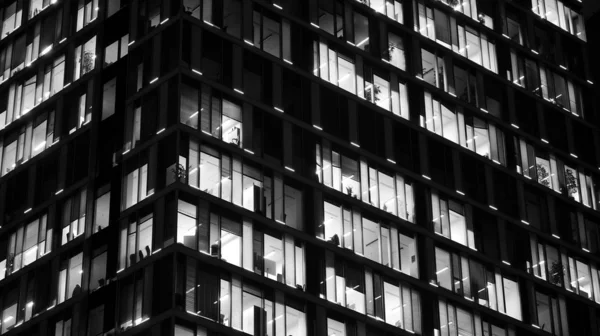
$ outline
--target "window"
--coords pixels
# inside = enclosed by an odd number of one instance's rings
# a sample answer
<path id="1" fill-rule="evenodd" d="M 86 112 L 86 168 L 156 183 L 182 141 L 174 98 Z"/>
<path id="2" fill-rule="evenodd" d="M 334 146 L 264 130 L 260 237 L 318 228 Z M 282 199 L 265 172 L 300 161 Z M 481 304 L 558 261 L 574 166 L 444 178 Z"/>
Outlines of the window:
<path id="1" fill-rule="evenodd" d="M 252 222 L 245 220 L 241 223 L 213 212 L 208 213 L 205 206 L 200 207 L 202 213 L 196 214 L 197 207 L 183 200 L 178 200 L 177 242 L 189 247 L 222 259 L 236 266 L 248 269 L 274 280 L 287 284 L 292 287 L 299 287 L 303 289 L 305 284 L 304 273 L 304 248 L 301 242 L 295 241 L 290 235 L 276 236 L 261 232 L 253 228 Z M 198 222 L 197 218 L 210 218 L 210 226 Z"/>
<path id="2" fill-rule="evenodd" d="M 4 122 L 6 126 L 18 118 L 32 110 L 36 106 L 45 101 L 63 88 L 64 84 L 64 55 L 59 55 L 53 62 L 46 65 L 43 76 L 36 82 L 37 76 L 34 76 L 21 83 L 13 84 L 10 86 L 8 94 L 8 106 Z"/>
<path id="3" fill-rule="evenodd" d="M 82 268 L 83 254 L 80 253 L 63 261 L 60 268 L 58 284 L 58 302 L 59 304 L 67 300 L 76 295 L 81 293 Z"/>
<path id="4" fill-rule="evenodd" d="M 315 48 L 315 64 L 314 75 L 319 76 L 323 79 L 330 82 L 335 85 L 340 87 L 349 92 L 355 94 L 356 92 L 356 74 L 354 62 L 351 58 L 342 55 L 331 49 L 323 42 L 316 42 L 314 44 L 319 46 Z"/>
<path id="5" fill-rule="evenodd" d="M 269 289 L 261 289 L 245 282 L 237 276 L 229 276 L 206 267 L 189 257 L 180 269 L 183 274 L 177 278 L 185 280 L 180 285 L 181 291 L 185 290 L 185 308 L 188 313 L 205 317 L 224 325 L 253 334 L 260 323 L 266 335 L 276 334 L 306 336 L 306 317 L 304 311 L 304 305 L 289 298 L 284 297 L 283 293 Z"/>
<path id="6" fill-rule="evenodd" d="M 89 289 L 92 291 L 99 288 L 103 286 L 107 283 L 105 277 L 106 279 L 106 274 L 107 252 L 105 251 L 94 256 L 91 263 L 91 274 L 89 280 Z M 93 253 L 96 254 L 97 252 Z"/>
<path id="7" fill-rule="evenodd" d="M 87 336 L 97 336 L 102 334 L 104 330 L 104 304 L 94 308 L 89 311 L 88 316 L 88 327 Z"/>
<path id="8" fill-rule="evenodd" d="M 51 1 L 52 0 L 29 0 L 29 12 L 28 19 L 32 18 L 38 14 L 43 10 L 48 7 Z M 53 4 L 56 1 L 52 1 Z"/>
<path id="9" fill-rule="evenodd" d="M 271 17 L 264 12 L 255 11 L 253 17 L 254 30 L 253 45 L 276 57 L 285 59 L 289 61 L 291 59 L 290 26 L 288 20 Z"/>
<path id="10" fill-rule="evenodd" d="M 567 274 L 566 269 L 562 262 L 561 254 L 559 254 L 559 250 L 554 246 L 540 242 L 534 234 L 531 234 L 530 241 L 531 258 L 527 263 L 528 272 L 539 278 L 546 280 L 555 285 L 559 286 L 563 286 L 563 280 Z"/>
<path id="11" fill-rule="evenodd" d="M 111 65 L 119 59 L 127 55 L 128 53 L 129 35 L 127 34 L 107 46 L 104 51 L 104 67 Z"/>
<path id="12" fill-rule="evenodd" d="M 424 96 L 425 104 L 424 115 L 421 116 L 421 126 L 447 139 L 473 151 L 499 164 L 505 165 L 506 160 L 505 155 L 504 135 L 502 131 L 493 125 L 481 119 L 469 116 L 459 111 L 455 112 L 454 107 L 444 103 L 433 97 L 429 92 L 425 91 Z"/>
<path id="13" fill-rule="evenodd" d="M 121 9 L 122 6 L 121 1 L 122 0 L 109 0 L 107 1 L 106 2 L 107 8 L 107 12 L 106 16 L 107 18 L 111 16 Z"/>
<path id="14" fill-rule="evenodd" d="M 388 227 L 363 217 L 358 213 L 346 207 L 340 207 L 325 200 L 324 205 L 324 221 L 317 228 L 320 237 L 341 247 L 349 249 L 374 261 L 395 269 L 414 277 L 418 277 L 418 269 L 415 238 L 398 232 L 395 227 Z"/>
<path id="15" fill-rule="evenodd" d="M 0 261 L 0 280 L 13 273 L 30 264 L 51 251 L 52 245 L 52 229 L 47 227 L 47 215 L 44 215 L 19 228 L 8 237 L 8 247 L 5 260 Z"/>
<path id="16" fill-rule="evenodd" d="M 236 157 L 230 157 L 204 145 L 200 146 L 197 141 L 191 140 L 189 149 L 188 183 L 193 187 L 225 200 L 253 211 L 264 213 L 267 218 L 272 219 L 281 224 L 302 230 L 303 220 L 303 199 L 302 191 L 294 186 L 285 183 L 280 175 L 270 176 L 261 176 L 261 172 L 250 168 L 249 164 L 243 163 Z M 240 173 L 240 168 L 244 169 Z"/>
<path id="17" fill-rule="evenodd" d="M 583 106 L 581 88 L 562 76 L 553 72 L 541 65 L 538 67 L 536 63 L 519 55 L 513 50 L 511 50 L 511 71 L 507 73 L 507 77 L 514 83 L 531 91 L 537 95 L 578 117 L 583 116 L 584 111 Z"/>
<path id="18" fill-rule="evenodd" d="M 385 15 L 391 19 L 403 24 L 403 13 L 402 2 L 397 0 L 358 0 L 361 2 L 366 4 L 370 7 L 377 12 Z"/>
<path id="19" fill-rule="evenodd" d="M 355 46 L 368 51 L 369 49 L 369 23 L 368 18 L 362 15 L 357 12 L 353 12 L 353 25 L 351 29 L 354 29 L 354 41 L 351 41 Z"/>
<path id="20" fill-rule="evenodd" d="M 96 58 L 96 35 L 82 45 L 77 46 L 75 49 L 75 59 L 73 81 L 77 80 L 82 76 L 91 71 L 95 68 Z"/>
<path id="21" fill-rule="evenodd" d="M 195 328 L 197 330 L 179 325 L 175 325 L 174 332 L 174 336 L 206 336 L 208 335 L 207 330 L 203 327 L 199 325 Z M 247 333 L 252 333 L 254 332 L 253 328 L 252 331 L 247 331 Z"/>
<path id="22" fill-rule="evenodd" d="M 196 248 L 197 245 L 196 240 L 196 231 L 204 224 L 196 224 L 197 220 L 196 211 L 196 206 L 182 200 L 178 200 L 177 230 L 177 242 L 191 248 Z M 209 251 L 204 250 L 205 253 Z"/>
<path id="23" fill-rule="evenodd" d="M 87 190 L 84 189 L 79 191 L 65 202 L 63 206 L 62 227 L 61 246 L 83 234 L 85 229 L 86 205 L 86 196 Z"/>
<path id="24" fill-rule="evenodd" d="M 461 25 L 449 19 L 447 15 L 443 11 L 426 7 L 423 3 L 419 3 L 418 16 L 418 21 L 415 17 L 415 30 L 435 41 L 441 45 L 484 67 L 493 72 L 497 73 L 497 62 L 495 44 L 488 39 L 486 35 L 468 26 Z M 477 13 L 472 17 L 479 21 L 483 19 L 486 25 L 492 18 L 482 13 Z M 476 3 L 476 0 L 467 0 L 453 7 L 455 11 L 470 6 L 469 2 Z M 428 63 L 433 64 L 432 60 L 428 60 Z M 493 23 L 488 27 L 493 28 Z"/>
<path id="25" fill-rule="evenodd" d="M 432 283 L 461 295 L 468 299 L 488 308 L 501 312 L 518 320 L 522 319 L 521 303 L 519 290 L 517 282 L 496 272 L 491 268 L 487 268 L 480 263 L 436 247 L 435 250 L 436 257 L 435 278 Z"/>
<path id="26" fill-rule="evenodd" d="M 102 114 L 101 121 L 113 115 L 115 111 L 115 101 L 116 93 L 117 79 L 116 77 L 103 84 L 102 108 Z"/>
<path id="27" fill-rule="evenodd" d="M 421 311 L 419 294 L 409 287 L 401 285 L 396 285 L 383 280 L 383 298 L 375 293 L 375 300 L 383 300 L 383 311 L 385 323 L 413 332 L 420 332 L 420 309 Z M 376 312 L 377 310 L 378 301 L 376 304 Z M 375 286 L 376 290 L 379 287 Z"/>
<path id="28" fill-rule="evenodd" d="M 446 336 L 460 334 L 458 335 L 470 336 L 475 336 L 473 314 L 465 310 L 449 304 L 445 301 L 440 299 L 438 302 L 440 321 L 439 320 L 441 335 Z"/>
<path id="29" fill-rule="evenodd" d="M 78 4 L 77 11 L 76 32 L 80 30 L 96 19 L 98 15 L 98 0 L 79 0 Z"/>
<path id="30" fill-rule="evenodd" d="M 47 113 L 42 113 L 32 120 L 25 126 L 16 130 L 4 138 L 3 145 L 0 141 L 0 151 L 2 151 L 2 176 L 11 171 L 18 165 L 35 156 L 53 144 L 54 136 L 54 111 Z"/>
<path id="31" fill-rule="evenodd" d="M 3 19 L 2 24 L 2 30 L 0 36 L 0 40 L 4 38 L 21 26 L 22 14 L 22 5 L 20 0 L 12 2 L 10 5 L 5 6 L 1 18 Z"/>
<path id="32" fill-rule="evenodd" d="M 150 256 L 152 254 L 153 242 L 153 220 L 152 215 L 148 215 L 136 222 L 132 222 L 122 227 L 121 230 L 119 242 L 119 269 L 121 270 L 132 265 L 146 257 Z"/>
<path id="33" fill-rule="evenodd" d="M 400 83 L 396 75 L 383 71 L 378 71 L 367 65 L 362 64 L 357 68 L 352 58 L 345 56 L 329 47 L 324 41 L 319 42 L 315 41 L 313 45 L 313 63 L 314 67 L 313 74 L 341 88 L 383 108 L 408 120 L 408 105 L 407 92 L 404 83 Z M 384 59 L 391 57 L 400 53 L 391 49 L 384 51 Z M 388 55 L 390 52 L 394 55 Z"/>
<path id="34" fill-rule="evenodd" d="M 344 323 L 338 321 L 331 318 L 327 318 L 327 335 L 344 336 L 346 336 L 346 327 Z"/>
<path id="35" fill-rule="evenodd" d="M 473 228 L 467 226 L 467 220 L 465 215 L 465 211 L 463 206 L 452 200 L 447 200 L 443 199 L 434 191 L 432 191 L 432 215 L 435 233 L 441 235 L 461 244 L 475 249 Z"/>
<path id="36" fill-rule="evenodd" d="M 535 326 L 554 335 L 568 335 L 568 328 L 566 316 L 566 304 L 563 298 L 551 296 L 536 290 L 535 295 L 535 301 L 534 314 L 532 317 L 532 321 Z"/>
<path id="37" fill-rule="evenodd" d="M 69 318 L 68 319 L 64 319 L 56 322 L 54 330 L 54 336 L 71 336 L 72 324 L 72 320 L 73 319 Z"/>
<path id="38" fill-rule="evenodd" d="M 557 26 L 585 41 L 586 39 L 584 26 L 582 16 L 563 4 L 563 2 L 559 0 L 532 0 L 533 9 L 532 7 L 533 12 Z"/>
<path id="39" fill-rule="evenodd" d="M 125 279 L 121 280 L 119 298 L 120 298 L 119 307 L 119 325 L 121 332 L 138 325 L 148 320 L 150 316 L 153 279 L 152 278 L 153 273 L 148 269 L 142 269 Z"/>
<path id="40" fill-rule="evenodd" d="M 148 164 L 144 164 L 141 168 L 134 169 L 125 176 L 123 183 L 123 187 L 122 210 L 126 209 L 144 199 L 152 193 L 152 190 L 148 191 L 147 187 L 148 185 Z"/>
<path id="41" fill-rule="evenodd" d="M 224 97 L 219 93 L 213 90 L 211 95 L 211 89 L 206 86 L 202 87 L 202 94 L 200 97 L 198 90 L 189 85 L 183 84 L 181 99 L 180 122 L 196 129 L 200 126 L 200 129 L 206 134 L 221 139 L 226 142 L 243 148 L 242 137 L 242 111 L 241 106 L 230 99 Z"/>
<path id="42" fill-rule="evenodd" d="M 336 260 L 334 254 L 328 251 L 325 254 L 325 272 L 321 274 L 326 278 L 321 283 L 321 295 L 331 301 L 363 314 L 367 314 L 399 328 L 413 332 L 420 333 L 421 321 L 420 295 L 406 285 L 384 279 L 380 276 L 369 271 L 364 271 L 362 267 L 342 260 Z M 343 325 L 334 322 L 331 327 L 340 330 L 344 330 Z"/>
<path id="43" fill-rule="evenodd" d="M 507 13 L 506 24 L 505 28 L 506 30 L 507 35 L 511 40 L 515 41 L 520 44 L 523 45 L 523 35 L 521 27 L 520 21 L 516 16 L 512 17 L 511 13 Z"/>
<path id="44" fill-rule="evenodd" d="M 322 146 L 317 143 L 316 150 L 316 174 L 320 182 L 327 186 L 374 206 L 408 221 L 413 221 L 414 211 L 414 204 L 412 184 L 399 175 L 390 175 L 368 166 L 367 162 L 362 159 L 358 162 L 331 149 L 329 143 L 324 141 Z"/>
<path id="45" fill-rule="evenodd" d="M 598 272 L 593 264 L 592 267 L 584 261 L 576 259 L 572 257 L 568 257 L 568 279 L 564 282 L 567 284 L 566 289 L 586 298 L 593 300 L 595 295 L 599 295 L 594 293 L 594 289 L 598 290 L 599 285 L 597 276 Z M 563 274 L 567 275 L 563 268 Z M 557 269 L 558 272 L 561 269 Z"/>
<path id="46" fill-rule="evenodd" d="M 551 154 L 546 154 L 542 151 L 538 151 L 531 145 L 520 139 L 517 151 L 520 155 L 520 165 L 517 166 L 517 171 L 523 174 L 526 178 L 533 179 L 539 183 L 560 193 L 559 174 L 558 166 L 563 164 Z"/>
<path id="47" fill-rule="evenodd" d="M 402 70 L 406 70 L 405 50 L 403 40 L 400 36 L 392 33 L 388 33 L 388 48 L 385 54 L 384 60 L 388 61 L 389 63 Z"/>
<path id="48" fill-rule="evenodd" d="M 335 255 L 327 250 L 325 255 L 326 259 L 325 264 L 325 279 L 321 283 L 321 292 L 329 301 L 334 302 L 363 314 L 366 314 L 365 297 L 365 277 L 362 269 L 355 265 L 348 263 L 342 263 L 343 267 L 336 266 Z"/>

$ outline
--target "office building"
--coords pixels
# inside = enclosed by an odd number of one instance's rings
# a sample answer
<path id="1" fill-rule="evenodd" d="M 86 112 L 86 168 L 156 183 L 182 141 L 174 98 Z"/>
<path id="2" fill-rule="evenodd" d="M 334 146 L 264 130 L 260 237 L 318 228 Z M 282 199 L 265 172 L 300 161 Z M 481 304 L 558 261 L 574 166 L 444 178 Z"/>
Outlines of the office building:
<path id="1" fill-rule="evenodd" d="M 433 336 L 600 336 L 600 134 L 581 1 L 573 0 L 4 0 L 0 5 L 0 335 L 30 336 L 169 335 L 342 336 L 416 335 Z"/>

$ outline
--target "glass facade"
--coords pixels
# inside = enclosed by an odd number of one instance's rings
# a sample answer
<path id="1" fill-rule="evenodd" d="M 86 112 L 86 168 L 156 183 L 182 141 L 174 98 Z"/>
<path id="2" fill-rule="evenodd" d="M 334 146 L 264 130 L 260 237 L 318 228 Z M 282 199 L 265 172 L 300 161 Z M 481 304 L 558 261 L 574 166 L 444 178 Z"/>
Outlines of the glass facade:
<path id="1" fill-rule="evenodd" d="M 107 336 L 112 335 L 173 336 L 381 336 L 401 335 L 456 336 L 600 336 L 600 196 L 597 185 L 600 178 L 600 134 L 588 41 L 600 38 L 595 30 L 585 30 L 582 2 L 576 0 L 9 0 L 0 3 L 0 336 Z"/>

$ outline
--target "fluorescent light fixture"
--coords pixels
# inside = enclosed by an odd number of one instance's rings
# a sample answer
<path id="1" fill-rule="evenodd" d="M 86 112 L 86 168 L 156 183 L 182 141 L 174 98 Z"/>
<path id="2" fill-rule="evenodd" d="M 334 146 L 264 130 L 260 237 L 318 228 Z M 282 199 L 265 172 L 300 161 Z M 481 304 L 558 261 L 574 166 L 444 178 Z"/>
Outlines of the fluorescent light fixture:
<path id="1" fill-rule="evenodd" d="M 588 83 L 593 85 L 594 84 L 591 80 L 587 80 Z"/>
<path id="2" fill-rule="evenodd" d="M 28 302 L 26 306 L 28 307 L 32 307 L 34 304 L 34 302 L 32 301 L 30 302 Z"/>
<path id="3" fill-rule="evenodd" d="M 157 135 L 161 133 L 166 129 L 164 128 L 163 128 L 156 133 Z"/>
<path id="4" fill-rule="evenodd" d="M 485 113 L 489 113 L 486 109 L 482 108 L 480 108 L 481 111 Z"/>
<path id="5" fill-rule="evenodd" d="M 428 176 L 423 174 L 424 175 L 422 175 L 425 179 L 430 180 L 432 179 Z"/>
<path id="6" fill-rule="evenodd" d="M 457 97 L 454 93 L 450 92 L 449 93 L 450 95 L 456 98 Z"/>
<path id="7" fill-rule="evenodd" d="M 457 193 L 461 195 L 465 196 L 465 193 L 459 190 L 456 190 Z"/>
<path id="8" fill-rule="evenodd" d="M 129 149 L 125 150 L 122 154 L 123 155 L 127 154 L 130 150 L 131 149 Z"/>
<path id="9" fill-rule="evenodd" d="M 511 123 L 511 126 L 517 129 L 519 129 L 519 126 L 515 124 Z"/>
<path id="10" fill-rule="evenodd" d="M 488 206 L 493 210 L 497 210 L 496 211 L 498 210 L 495 206 L 491 205 Z"/>
<path id="11" fill-rule="evenodd" d="M 254 46 L 253 42 L 249 41 L 246 39 L 244 39 L 244 42 L 252 46 Z"/>
<path id="12" fill-rule="evenodd" d="M 586 252 L 590 253 L 590 250 L 586 249 L 588 248 L 583 248 L 582 246 L 582 250 Z"/>
<path id="13" fill-rule="evenodd" d="M 293 65 L 293 62 L 290 61 L 286 59 L 282 59 L 285 60 L 283 61 L 291 65 Z"/>
<path id="14" fill-rule="evenodd" d="M 274 109 L 282 113 L 284 113 L 284 110 L 278 107 L 275 107 L 274 105 Z"/>
<path id="15" fill-rule="evenodd" d="M 317 28 L 320 28 L 320 26 L 316 24 L 311 22 L 311 25 Z"/>
<path id="16" fill-rule="evenodd" d="M 415 75 L 415 77 L 419 79 L 424 81 L 424 78 L 418 75 Z"/>
<path id="17" fill-rule="evenodd" d="M 504 36 L 506 38 L 510 39 L 510 37 L 508 35 L 504 34 L 501 35 Z"/>
<path id="18" fill-rule="evenodd" d="M 205 20 L 202 21 L 212 27 L 215 27 L 216 28 L 213 24 Z"/>
<path id="19" fill-rule="evenodd" d="M 128 46 L 130 46 L 135 43 L 135 40 L 134 40 L 130 42 L 129 41 Z"/>
<path id="20" fill-rule="evenodd" d="M 510 266 L 511 265 L 510 262 L 503 260 L 502 261 L 503 263 Z"/>
<path id="21" fill-rule="evenodd" d="M 195 117 L 199 114 L 199 111 L 197 111 L 191 115 L 188 119 L 191 119 Z"/>
<path id="22" fill-rule="evenodd" d="M 530 225 L 528 221 L 522 219 L 521 221 L 523 224 Z"/>
<path id="23" fill-rule="evenodd" d="M 51 51 L 52 50 L 52 46 L 49 46 L 43 50 L 40 54 L 40 56 L 42 56 Z"/>
<path id="24" fill-rule="evenodd" d="M 201 132 L 207 135 L 211 136 L 213 135 L 209 132 L 205 130 L 201 130 L 203 131 Z"/>
<path id="25" fill-rule="evenodd" d="M 542 329 L 537 325 L 535 324 L 532 324 L 533 327 L 538 329 Z"/>
<path id="26" fill-rule="evenodd" d="M 274 220 L 278 223 L 286 225 L 284 224 L 286 223 L 278 219 Z"/>
<path id="27" fill-rule="evenodd" d="M 33 209 L 31 208 L 28 209 L 24 211 L 25 214 L 31 211 Z"/>
<path id="28" fill-rule="evenodd" d="M 556 235 L 557 234 L 552 234 L 553 237 L 557 239 L 560 239 L 560 236 Z"/>
<path id="29" fill-rule="evenodd" d="M 68 83 L 64 85 L 63 88 L 69 87 L 68 86 L 72 83 Z"/>
<path id="30" fill-rule="evenodd" d="M 283 9 L 280 5 L 276 4 L 273 4 L 273 6 L 281 10 L 283 10 Z"/>
<path id="31" fill-rule="evenodd" d="M 168 18 L 165 19 L 161 22 L 159 23 L 162 24 L 166 23 L 169 19 L 170 18 Z"/>
<path id="32" fill-rule="evenodd" d="M 353 46 L 356 46 L 353 42 L 349 41 L 347 41 L 347 43 Z"/>
<path id="33" fill-rule="evenodd" d="M 448 270 L 448 267 L 444 267 L 444 268 L 436 272 L 437 276 L 438 275 Z"/>
<path id="34" fill-rule="evenodd" d="M 248 149 L 245 149 L 243 150 L 251 154 L 254 154 L 254 152 Z"/>
<path id="35" fill-rule="evenodd" d="M 317 129 L 322 131 L 323 130 L 320 126 L 314 125 L 312 126 Z"/>
<path id="36" fill-rule="evenodd" d="M 392 63 L 388 60 L 384 58 L 382 58 L 382 61 L 387 63 L 390 64 Z"/>
<path id="37" fill-rule="evenodd" d="M 59 44 L 67 40 L 65 39 L 67 38 L 64 38 L 60 40 L 59 43 Z"/>
<path id="38" fill-rule="evenodd" d="M 12 316 L 10 316 L 6 318 L 2 321 L 5 323 L 7 323 L 10 322 L 14 317 Z"/>
<path id="39" fill-rule="evenodd" d="M 64 191 L 64 189 L 61 189 L 56 192 L 55 191 L 55 195 L 58 195 Z"/>
<path id="40" fill-rule="evenodd" d="M 575 158 L 579 158 L 578 157 L 576 154 L 570 153 L 571 156 Z"/>
<path id="41" fill-rule="evenodd" d="M 493 162 L 500 165 L 501 163 L 495 159 L 492 159 Z"/>
<path id="42" fill-rule="evenodd" d="M 360 148 L 360 145 L 356 143 L 352 142 L 350 142 L 351 144 L 352 145 L 356 147 Z"/>
<path id="43" fill-rule="evenodd" d="M 387 158 L 387 161 L 393 164 L 397 164 L 396 163 L 394 160 Z"/>
<path id="44" fill-rule="evenodd" d="M 234 92 L 235 91 L 243 95 L 244 93 L 244 92 L 236 88 L 234 88 Z"/>
<path id="45" fill-rule="evenodd" d="M 547 144 L 549 144 L 548 140 L 547 140 L 543 138 L 541 138 L 541 141 Z"/>
<path id="46" fill-rule="evenodd" d="M 198 74 L 201 75 L 202 75 L 202 72 L 199 71 L 195 69 L 192 69 L 193 72 Z"/>
<path id="47" fill-rule="evenodd" d="M 295 171 L 294 169 L 287 166 L 285 166 L 285 170 L 286 169 L 292 172 L 296 172 Z"/>
<path id="48" fill-rule="evenodd" d="M 539 55 L 539 53 L 535 50 L 531 49 L 531 50 L 534 54 Z"/>
<path id="49" fill-rule="evenodd" d="M 567 68 L 565 66 L 561 65 L 559 65 L 559 67 L 565 70 L 567 70 Z"/>
<path id="50" fill-rule="evenodd" d="M 148 83 L 152 84 L 158 80 L 158 77 L 157 77 L 153 79 Z"/>
<path id="51" fill-rule="evenodd" d="M 429 284 L 435 287 L 440 287 L 434 282 L 430 282 Z"/>

